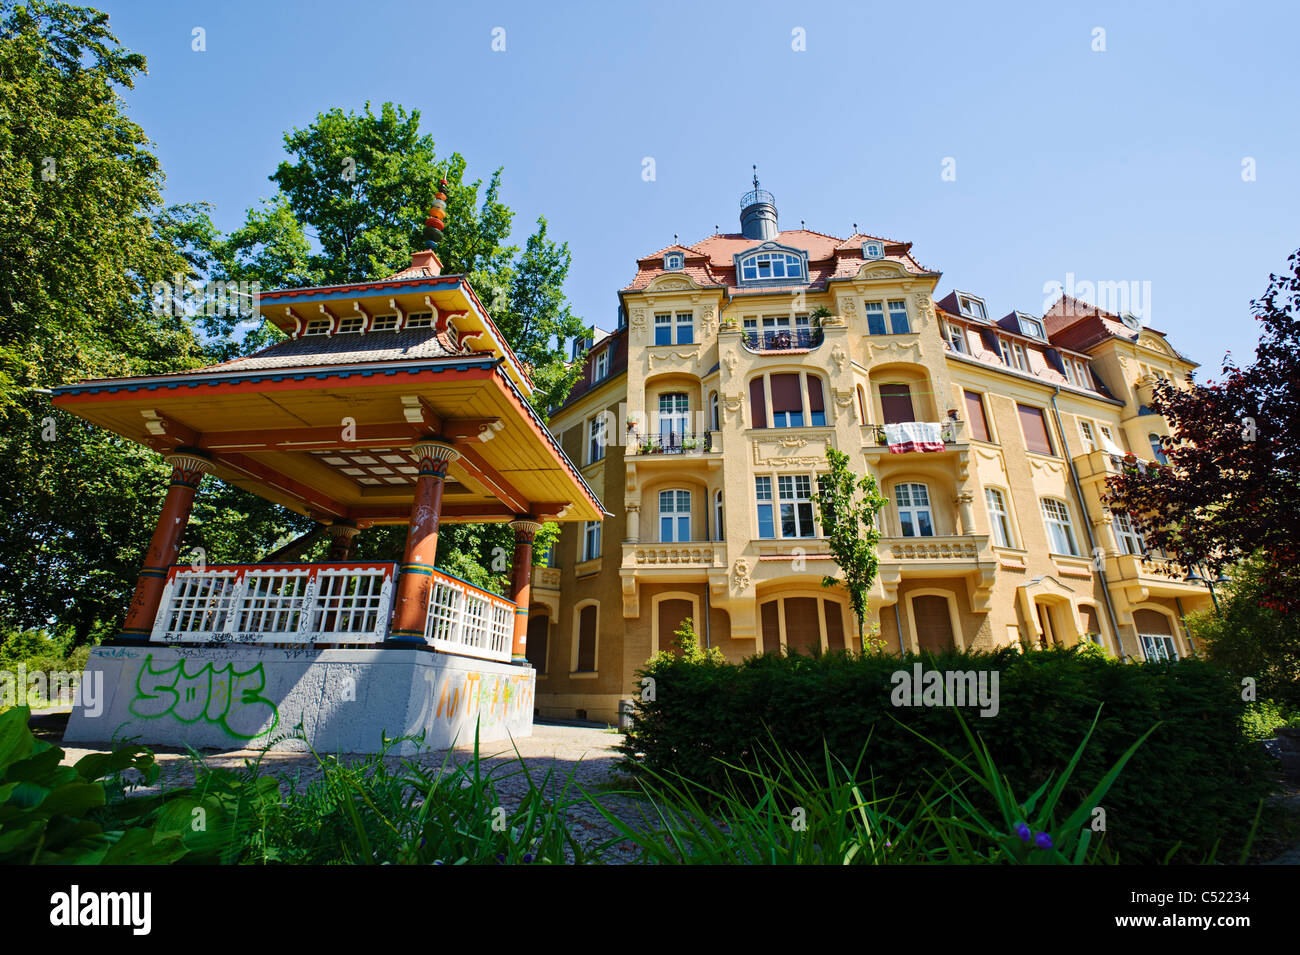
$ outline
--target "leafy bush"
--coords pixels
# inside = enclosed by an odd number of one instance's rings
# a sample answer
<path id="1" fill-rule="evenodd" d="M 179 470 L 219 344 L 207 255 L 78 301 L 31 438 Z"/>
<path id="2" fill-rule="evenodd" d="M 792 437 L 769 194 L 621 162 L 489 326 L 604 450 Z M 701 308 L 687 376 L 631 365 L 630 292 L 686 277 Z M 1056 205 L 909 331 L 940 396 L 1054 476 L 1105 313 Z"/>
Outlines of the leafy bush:
<path id="1" fill-rule="evenodd" d="M 1068 763 L 1076 744 L 1101 709 L 1100 718 L 1062 798 L 1079 802 L 1142 734 L 1160 722 L 1106 799 L 1107 843 L 1121 862 L 1196 861 L 1214 853 L 1221 837 L 1232 849 L 1244 843 L 1262 798 L 1271 790 L 1265 755 L 1242 735 L 1240 691 L 1230 676 L 1202 660 L 1127 665 L 1062 649 L 1022 654 L 1010 648 L 993 654 L 949 653 L 937 656 L 761 655 L 737 664 L 694 665 L 678 659 L 653 661 L 642 673 L 656 680 L 653 699 L 639 700 L 623 751 L 629 769 L 666 778 L 677 775 L 719 793 L 742 783 L 733 767 L 761 767 L 761 742 L 807 762 L 819 761 L 824 748 L 839 764 L 855 766 L 883 792 L 921 792 L 947 768 L 939 750 L 964 750 L 961 723 L 954 708 L 893 706 L 891 675 L 921 662 L 927 669 L 998 672 L 1000 708 L 996 716 L 973 720 L 987 753 L 1017 791 L 1033 791 Z M 917 733 L 939 748 L 917 746 Z"/>
<path id="2" fill-rule="evenodd" d="M 1295 708 L 1300 707 L 1300 613 L 1285 613 L 1274 607 L 1269 567 L 1256 557 L 1241 563 L 1233 572 L 1227 595 L 1221 598 L 1219 612 L 1205 612 L 1189 616 L 1188 627 L 1209 660 L 1225 668 L 1239 681 L 1245 678 L 1254 678 L 1259 699 L 1270 700 Z"/>
<path id="3" fill-rule="evenodd" d="M 1283 705 L 1265 700 L 1246 704 L 1242 718 L 1243 731 L 1248 738 L 1254 740 L 1264 740 L 1273 737 L 1277 728 L 1287 726 L 1300 726 L 1300 710 L 1294 710 Z"/>

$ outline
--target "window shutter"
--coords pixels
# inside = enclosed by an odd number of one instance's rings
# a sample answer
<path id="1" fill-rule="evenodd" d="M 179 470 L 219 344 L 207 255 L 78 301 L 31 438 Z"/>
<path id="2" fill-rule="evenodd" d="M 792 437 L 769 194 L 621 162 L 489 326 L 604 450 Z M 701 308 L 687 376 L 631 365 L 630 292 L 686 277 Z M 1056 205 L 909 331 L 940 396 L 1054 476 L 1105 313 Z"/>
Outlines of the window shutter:
<path id="1" fill-rule="evenodd" d="M 1100 634 L 1100 629 L 1096 609 L 1090 605 L 1081 607 L 1084 627 L 1083 634 Z"/>
<path id="2" fill-rule="evenodd" d="M 659 605 L 658 638 L 660 651 L 668 650 L 678 656 L 682 655 L 680 650 L 675 646 L 676 640 L 676 632 L 681 626 L 683 621 L 692 615 L 692 605 L 690 601 L 680 599 L 662 600 Z"/>
<path id="3" fill-rule="evenodd" d="M 595 670 L 597 609 L 596 605 L 590 605 L 583 608 L 580 613 L 577 667 L 577 672 L 590 672 Z"/>
<path id="4" fill-rule="evenodd" d="M 1133 615 L 1135 627 L 1140 634 L 1145 634 L 1173 636 L 1167 619 L 1164 615 L 1151 610 L 1137 610 Z"/>
<path id="5" fill-rule="evenodd" d="M 841 650 L 846 648 L 841 605 L 831 600 L 823 600 L 823 609 L 825 614 L 827 634 L 827 645 L 829 651 Z"/>
<path id="6" fill-rule="evenodd" d="M 824 412 L 824 400 L 822 384 L 821 380 L 817 376 L 809 375 L 807 380 L 809 400 L 809 405 L 810 413 Z"/>
<path id="7" fill-rule="evenodd" d="M 938 652 L 955 648 L 947 601 L 944 597 L 933 595 L 914 597 L 912 604 L 918 641 L 921 651 Z"/>
<path id="8" fill-rule="evenodd" d="M 1017 407 L 1028 450 L 1039 453 L 1052 454 L 1052 447 L 1048 433 L 1043 409 L 1029 407 L 1017 404 Z"/>
<path id="9" fill-rule="evenodd" d="M 792 373 L 785 374 L 775 374 L 771 376 L 772 390 L 772 408 L 775 415 L 781 412 L 802 412 L 799 375 Z"/>
<path id="10" fill-rule="evenodd" d="M 881 386 L 881 400 L 884 423 L 889 424 L 914 421 L 915 417 L 910 396 L 910 388 L 906 385 L 900 385 L 887 384 Z"/>
<path id="11" fill-rule="evenodd" d="M 986 416 L 981 395 L 965 390 L 964 395 L 971 436 L 976 439 L 984 441 L 990 441 L 990 435 Z"/>
<path id="12" fill-rule="evenodd" d="M 776 599 L 761 605 L 762 647 L 763 652 L 778 652 L 780 648 L 779 613 L 779 603 Z"/>
<path id="13" fill-rule="evenodd" d="M 751 380 L 749 388 L 752 422 L 754 428 L 767 428 L 764 379 L 761 375 Z"/>
<path id="14" fill-rule="evenodd" d="M 785 601 L 786 621 L 786 639 L 787 647 L 790 652 L 799 651 L 805 653 L 815 650 L 820 651 L 820 624 L 816 597 L 786 597 Z"/>

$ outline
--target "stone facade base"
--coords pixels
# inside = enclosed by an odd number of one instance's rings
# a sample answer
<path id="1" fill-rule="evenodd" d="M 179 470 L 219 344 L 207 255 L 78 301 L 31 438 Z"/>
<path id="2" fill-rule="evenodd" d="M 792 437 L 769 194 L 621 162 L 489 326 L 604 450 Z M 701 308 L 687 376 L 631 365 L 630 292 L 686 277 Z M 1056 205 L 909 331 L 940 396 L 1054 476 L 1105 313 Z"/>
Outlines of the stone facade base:
<path id="1" fill-rule="evenodd" d="M 83 679 L 82 699 L 73 710 L 63 739 L 68 742 L 123 742 L 229 750 L 243 748 L 302 751 L 310 745 L 322 753 L 372 753 L 380 750 L 383 737 L 424 734 L 423 742 L 405 741 L 390 752 L 408 754 L 473 742 L 477 725 L 481 742 L 531 736 L 536 672 L 530 668 L 414 649 L 278 649 L 249 645 L 208 646 L 100 646 L 92 650 Z M 292 738 L 300 726 L 302 738 Z"/>

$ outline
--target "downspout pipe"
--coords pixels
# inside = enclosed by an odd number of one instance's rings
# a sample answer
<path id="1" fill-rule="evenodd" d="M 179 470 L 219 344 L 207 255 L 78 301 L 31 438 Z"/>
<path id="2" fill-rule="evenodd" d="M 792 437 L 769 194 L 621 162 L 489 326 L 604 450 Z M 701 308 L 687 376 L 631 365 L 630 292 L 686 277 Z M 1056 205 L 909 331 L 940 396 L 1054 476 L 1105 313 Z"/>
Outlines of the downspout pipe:
<path id="1" fill-rule="evenodd" d="M 1085 531 L 1087 536 L 1090 556 L 1094 555 L 1097 547 L 1085 500 L 1073 461 L 1069 454 L 1057 401 L 1061 386 L 1056 385 L 1050 401 L 1062 451 L 1075 493 L 1085 516 Z M 1118 626 L 1105 574 L 1104 565 L 1096 568 L 1102 587 L 1103 600 L 1115 642 L 1117 655 L 1122 658 L 1123 652 Z"/>

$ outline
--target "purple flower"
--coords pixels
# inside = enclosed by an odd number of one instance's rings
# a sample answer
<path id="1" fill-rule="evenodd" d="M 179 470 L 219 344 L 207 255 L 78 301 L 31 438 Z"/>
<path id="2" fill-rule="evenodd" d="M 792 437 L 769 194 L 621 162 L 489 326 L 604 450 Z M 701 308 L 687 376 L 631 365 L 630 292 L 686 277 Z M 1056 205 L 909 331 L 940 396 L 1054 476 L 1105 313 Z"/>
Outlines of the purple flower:
<path id="1" fill-rule="evenodd" d="M 1051 849 L 1053 845 L 1050 835 L 1046 832 L 1039 832 L 1035 838 L 1035 845 L 1040 849 Z"/>
<path id="2" fill-rule="evenodd" d="M 498 864 L 505 864 L 506 858 L 504 854 L 498 853 L 496 857 Z"/>
<path id="3" fill-rule="evenodd" d="M 522 862 L 525 864 L 530 864 L 533 862 L 534 858 L 532 853 L 525 853 L 522 858 Z"/>
<path id="4" fill-rule="evenodd" d="M 1032 832 L 1029 826 L 1023 822 L 1018 822 L 1015 827 L 1016 832 L 1023 842 L 1029 842 L 1032 836 Z"/>

